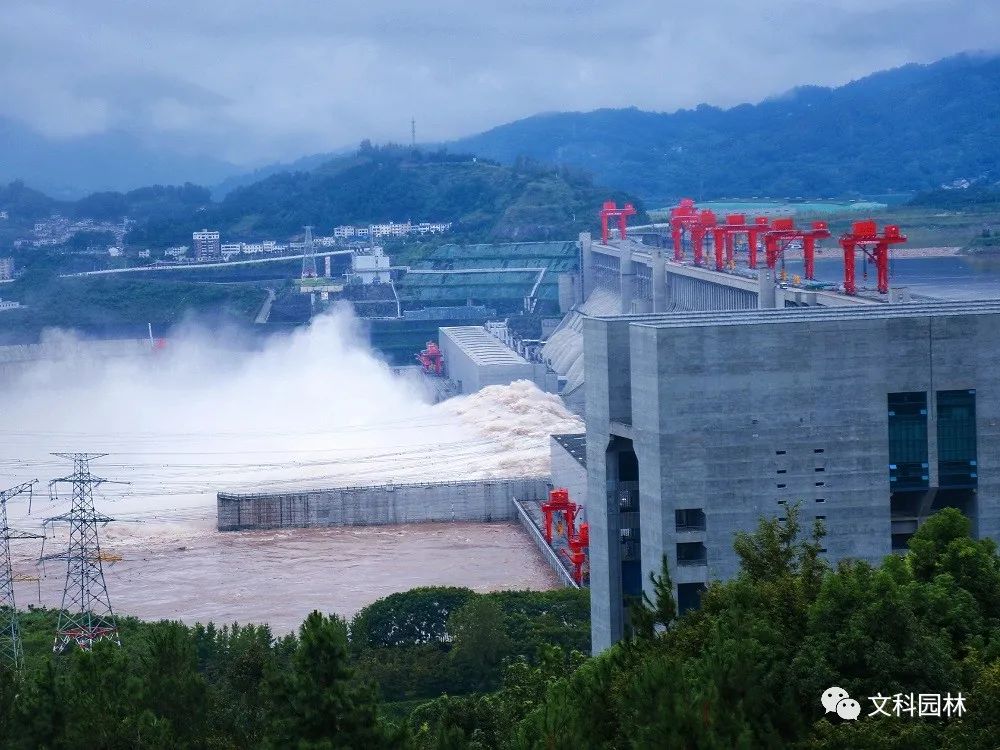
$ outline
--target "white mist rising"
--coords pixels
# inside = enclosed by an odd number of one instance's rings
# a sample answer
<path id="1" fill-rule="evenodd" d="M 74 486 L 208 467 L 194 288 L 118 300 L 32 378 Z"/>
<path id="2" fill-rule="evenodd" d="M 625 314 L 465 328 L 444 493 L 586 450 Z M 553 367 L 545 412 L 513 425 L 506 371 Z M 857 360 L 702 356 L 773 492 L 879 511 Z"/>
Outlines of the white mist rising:
<path id="1" fill-rule="evenodd" d="M 261 351 L 238 350 L 227 343 L 226 335 L 191 329 L 172 339 L 164 350 L 139 357 L 73 359 L 40 364 L 0 393 L 0 481 L 46 480 L 69 473 L 71 465 L 48 455 L 54 451 L 85 451 L 111 454 L 94 463 L 95 474 L 131 483 L 123 487 L 104 485 L 99 499 L 113 515 L 126 519 L 161 522 L 141 525 L 154 531 L 214 517 L 214 493 L 220 490 L 251 491 L 419 479 L 428 481 L 544 473 L 548 468 L 547 434 L 583 428 L 556 397 L 543 394 L 528 382 L 493 388 L 436 406 L 427 403 L 418 383 L 394 375 L 357 335 L 355 319 L 341 309 L 288 336 L 269 339 Z M 45 499 L 36 500 L 34 518 L 64 510 Z M 12 518 L 23 516 L 23 507 L 12 505 Z"/>

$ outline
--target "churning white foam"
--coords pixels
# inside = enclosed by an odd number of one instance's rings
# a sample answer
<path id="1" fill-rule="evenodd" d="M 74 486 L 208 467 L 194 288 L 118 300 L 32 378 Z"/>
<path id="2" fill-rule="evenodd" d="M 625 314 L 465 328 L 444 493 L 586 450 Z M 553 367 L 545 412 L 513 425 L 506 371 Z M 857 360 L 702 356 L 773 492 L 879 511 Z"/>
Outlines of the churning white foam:
<path id="1" fill-rule="evenodd" d="M 170 341 L 165 349 L 136 356 L 112 358 L 105 349 L 66 345 L 67 356 L 39 363 L 0 393 L 0 483 L 12 484 L 34 478 L 43 481 L 70 473 L 72 465 L 49 454 L 54 451 L 102 452 L 110 455 L 93 463 L 95 473 L 130 484 L 101 486 L 97 500 L 104 511 L 137 525 L 117 524 L 111 534 L 123 540 L 152 531 L 162 538 L 182 540 L 187 534 L 207 532 L 214 517 L 214 495 L 221 490 L 245 492 L 410 480 L 432 481 L 547 473 L 549 434 L 584 428 L 555 395 L 545 394 L 525 380 L 434 405 L 427 402 L 418 384 L 396 375 L 359 337 L 355 318 L 344 309 L 316 318 L 311 325 L 287 336 L 269 339 L 261 350 L 234 346 L 229 334 L 212 334 L 192 327 Z M 67 503 L 36 499 L 32 519 L 64 511 Z M 11 517 L 31 526 L 34 520 L 24 518 L 24 503 L 10 506 Z"/>

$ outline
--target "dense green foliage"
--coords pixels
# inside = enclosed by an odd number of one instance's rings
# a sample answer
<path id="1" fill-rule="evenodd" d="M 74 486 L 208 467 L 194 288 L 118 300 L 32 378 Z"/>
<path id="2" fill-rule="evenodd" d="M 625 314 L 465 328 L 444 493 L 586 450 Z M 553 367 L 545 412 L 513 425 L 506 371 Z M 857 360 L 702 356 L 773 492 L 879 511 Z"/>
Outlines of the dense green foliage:
<path id="1" fill-rule="evenodd" d="M 380 686 L 381 695 L 391 701 L 411 701 L 418 698 L 430 698 L 445 692 L 454 694 L 496 688 L 502 677 L 504 660 L 514 658 L 539 659 L 544 648 L 555 645 L 568 652 L 589 652 L 589 602 L 585 592 L 566 590 L 538 594 L 531 592 L 498 592 L 481 597 L 464 588 L 423 588 L 387 597 L 361 611 L 351 623 L 352 645 L 360 673 Z"/>
<path id="2" fill-rule="evenodd" d="M 27 665 L 20 681 L 0 667 L 0 748 L 33 748 L 369 748 L 410 746 L 404 723 L 390 720 L 391 704 L 381 708 L 377 694 L 404 695 L 419 704 L 445 693 L 453 695 L 499 685 L 505 660 L 516 673 L 531 674 L 554 646 L 580 651 L 589 649 L 588 599 L 585 591 L 513 592 L 480 595 L 462 588 L 425 588 L 391 596 L 364 609 L 349 623 L 313 612 L 296 635 L 276 639 L 266 627 L 185 626 L 172 622 L 144 623 L 130 618 L 121 622 L 121 649 L 102 643 L 91 653 L 77 651 L 52 658 L 50 651 L 56 613 L 37 609 L 21 616 Z M 407 703 L 393 713 L 405 715 Z"/>
<path id="3" fill-rule="evenodd" d="M 868 195 L 931 189 L 960 178 L 1000 177 L 1000 57 L 957 56 L 929 65 L 911 65 L 875 74 L 836 89 L 805 87 L 755 105 L 741 105 L 725 111 L 705 105 L 669 114 L 650 113 L 632 109 L 538 115 L 457 142 L 455 146 L 507 164 L 522 156 L 589 170 L 598 182 L 636 193 L 650 203 L 664 204 L 683 195 L 704 199 L 731 196 L 799 196 Z"/>
<path id="4" fill-rule="evenodd" d="M 7 185 L 0 185 L 0 209 L 7 210 L 12 220 L 33 220 L 57 213 L 76 218 L 88 218 L 100 221 L 118 221 L 127 216 L 141 223 L 151 219 L 179 219 L 188 217 L 211 202 L 210 192 L 205 188 L 188 183 L 178 186 L 167 186 L 157 185 L 135 189 L 125 193 L 108 191 L 93 193 L 74 201 L 59 201 L 28 187 L 19 179 Z"/>
<path id="5" fill-rule="evenodd" d="M 796 747 L 807 748 L 993 748 L 1000 731 L 996 709 L 1000 701 L 1000 562 L 994 541 L 969 539 L 969 521 L 955 510 L 944 510 L 928 521 L 913 538 L 907 556 L 891 556 L 878 568 L 854 560 L 829 572 L 819 557 L 819 537 L 799 542 L 796 515 L 790 512 L 787 522 L 765 521 L 755 535 L 740 535 L 736 544 L 743 572 L 731 582 L 709 586 L 699 609 L 669 623 L 670 627 L 609 651 L 550 688 L 543 704 L 532 710 L 518 728 L 510 746 L 521 748 L 631 747 L 724 748 Z M 963 693 L 968 711 L 963 718 L 868 717 L 875 707 L 867 696 L 919 693 Z M 818 698 L 832 685 L 842 687 L 862 704 L 861 718 L 855 723 L 825 716 Z"/>
<path id="6" fill-rule="evenodd" d="M 933 516 L 912 537 L 908 554 L 890 556 L 879 566 L 848 560 L 831 570 L 821 557 L 822 525 L 803 540 L 795 507 L 783 521 L 765 520 L 753 534 L 737 534 L 734 545 L 742 565 L 736 579 L 708 586 L 699 609 L 677 616 L 667 564 L 651 575 L 650 596 L 633 606 L 634 637 L 595 658 L 587 658 L 587 592 L 512 592 L 478 595 L 464 589 L 425 588 L 394 595 L 367 607 L 349 624 L 313 613 L 297 635 L 275 640 L 265 628 L 187 628 L 175 623 L 124 622 L 121 649 L 106 647 L 54 658 L 46 655 L 55 613 L 31 612 L 24 619 L 28 665 L 22 683 L 0 675 L 0 734 L 13 748 L 328 748 L 395 747 L 419 749 L 742 748 L 961 750 L 995 747 L 1000 733 L 1000 558 L 993 540 L 971 540 L 969 519 L 949 508 Z M 876 716 L 870 697 L 912 693 L 963 695 L 964 714 L 940 717 Z M 861 718 L 850 722 L 825 712 L 819 697 L 836 685 L 861 702 Z"/>
<path id="7" fill-rule="evenodd" d="M 1000 731 L 1000 563 L 995 542 L 969 538 L 969 521 L 955 510 L 942 510 L 917 531 L 905 556 L 892 555 L 879 567 L 849 560 L 830 571 L 820 556 L 821 525 L 803 540 L 794 508 L 785 521 L 763 521 L 755 534 L 738 534 L 734 544 L 743 568 L 735 580 L 710 585 L 699 608 L 677 618 L 666 567 L 651 576 L 653 596 L 632 611 L 636 637 L 580 664 L 553 648 L 533 665 L 513 665 L 498 692 L 476 696 L 442 697 L 411 712 L 409 723 L 419 748 L 567 748 L 799 748 L 803 750 L 856 750 L 861 748 L 907 750 L 995 748 Z M 920 693 L 958 695 L 965 699 L 965 715 L 937 718 L 869 716 L 876 705 L 868 696 Z M 819 698 L 831 686 L 841 687 L 862 704 L 861 718 L 853 723 L 825 713 Z"/>
<path id="8" fill-rule="evenodd" d="M 46 195 L 25 185 L 24 180 L 17 180 L 5 185 L 0 184 L 0 209 L 7 211 L 11 220 L 31 220 L 47 216 L 60 204 Z"/>
<path id="9" fill-rule="evenodd" d="M 957 211 L 976 210 L 1000 210 L 1000 188 L 977 183 L 964 188 L 938 189 L 919 193 L 908 202 L 908 206 L 933 208 Z"/>

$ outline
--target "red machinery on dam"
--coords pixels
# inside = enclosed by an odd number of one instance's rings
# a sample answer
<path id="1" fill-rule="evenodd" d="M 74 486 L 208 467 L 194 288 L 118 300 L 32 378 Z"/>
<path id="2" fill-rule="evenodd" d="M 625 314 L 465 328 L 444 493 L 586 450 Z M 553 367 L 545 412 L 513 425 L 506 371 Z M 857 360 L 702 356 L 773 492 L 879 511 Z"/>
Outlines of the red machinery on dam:
<path id="1" fill-rule="evenodd" d="M 690 247 L 694 266 L 712 267 L 716 271 L 736 270 L 738 256 L 745 254 L 747 268 L 757 270 L 760 252 L 763 248 L 765 266 L 774 272 L 787 251 L 794 246 L 801 247 L 804 267 L 803 274 L 805 280 L 814 282 L 817 241 L 832 237 L 826 221 L 814 221 L 807 227 L 797 227 L 792 217 L 771 218 L 764 216 L 754 217 L 750 224 L 745 214 L 728 214 L 723 222 L 709 209 L 698 209 L 693 199 L 685 198 L 669 210 L 669 229 L 673 250 L 673 260 L 678 263 L 687 263 L 685 246 Z M 897 225 L 888 225 L 880 232 L 875 220 L 854 221 L 850 230 L 838 239 L 843 251 L 843 294 L 851 296 L 857 295 L 856 268 L 856 251 L 860 250 L 865 260 L 874 264 L 876 268 L 878 294 L 889 293 L 889 250 L 891 245 L 904 243 L 908 240 Z M 626 238 L 626 218 L 636 212 L 630 203 L 620 210 L 613 201 L 607 201 L 600 211 L 603 244 L 607 244 L 609 235 L 608 222 L 611 217 L 618 217 L 620 238 Z M 710 237 L 712 246 L 711 264 L 706 257 L 705 240 Z"/>
<path id="2" fill-rule="evenodd" d="M 550 491 L 548 501 L 541 504 L 544 528 L 543 532 L 546 543 L 555 551 L 564 557 L 568 563 L 573 580 L 579 585 L 587 584 L 589 577 L 587 567 L 589 560 L 589 525 L 583 522 L 577 529 L 576 520 L 581 509 L 580 505 L 571 501 L 568 490 L 564 488 L 557 488 Z"/>
<path id="3" fill-rule="evenodd" d="M 415 356 L 425 374 L 438 375 L 443 375 L 444 361 L 444 357 L 437 343 L 430 341 L 426 343 L 426 348 L 420 352 Z"/>

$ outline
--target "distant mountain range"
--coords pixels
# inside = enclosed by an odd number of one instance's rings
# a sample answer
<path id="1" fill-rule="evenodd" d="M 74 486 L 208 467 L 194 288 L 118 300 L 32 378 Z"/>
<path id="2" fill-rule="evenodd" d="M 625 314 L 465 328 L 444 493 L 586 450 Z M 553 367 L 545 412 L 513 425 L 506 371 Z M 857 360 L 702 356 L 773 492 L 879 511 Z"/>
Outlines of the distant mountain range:
<path id="1" fill-rule="evenodd" d="M 652 206 L 686 195 L 699 198 L 769 196 L 780 197 L 815 197 L 882 194 L 925 190 L 958 180 L 1000 180 L 1000 56 L 960 55 L 928 65 L 909 65 L 869 76 L 838 88 L 803 87 L 756 105 L 742 105 L 726 110 L 708 106 L 666 114 L 627 109 L 537 115 L 454 142 L 451 147 L 508 163 L 523 155 L 551 164 L 566 164 L 592 172 L 596 182 L 639 194 Z"/>
<path id="2" fill-rule="evenodd" d="M 112 190 L 123 191 L 146 185 L 194 183 L 212 186 L 228 177 L 244 173 L 245 169 L 234 164 L 204 156 L 186 155 L 167 149 L 148 146 L 130 134 L 114 131 L 96 135 L 66 138 L 48 138 L 14 120 L 0 116 L 0 183 L 21 179 L 32 186 L 58 199 L 75 199 L 92 192 Z"/>
<path id="3" fill-rule="evenodd" d="M 655 206 L 684 195 L 700 198 L 769 196 L 778 197 L 864 196 L 921 191 L 960 180 L 1000 181 L 1000 57 L 968 54 L 925 65 L 909 65 L 867 77 L 838 88 L 803 87 L 755 105 L 747 104 L 724 110 L 705 105 L 672 113 L 654 113 L 631 109 L 607 109 L 584 113 L 541 114 L 446 144 L 451 151 L 474 153 L 510 166 L 520 157 L 588 171 L 596 183 L 637 194 Z M 48 139 L 11 120 L 0 118 L 0 183 L 18 178 L 56 198 L 75 198 L 96 190 L 124 191 L 142 185 L 190 182 L 210 186 L 215 197 L 283 172 L 311 171 L 347 150 L 306 156 L 292 163 L 268 165 L 250 173 L 231 163 L 149 147 L 131 135 L 116 132 L 62 140 Z"/>

